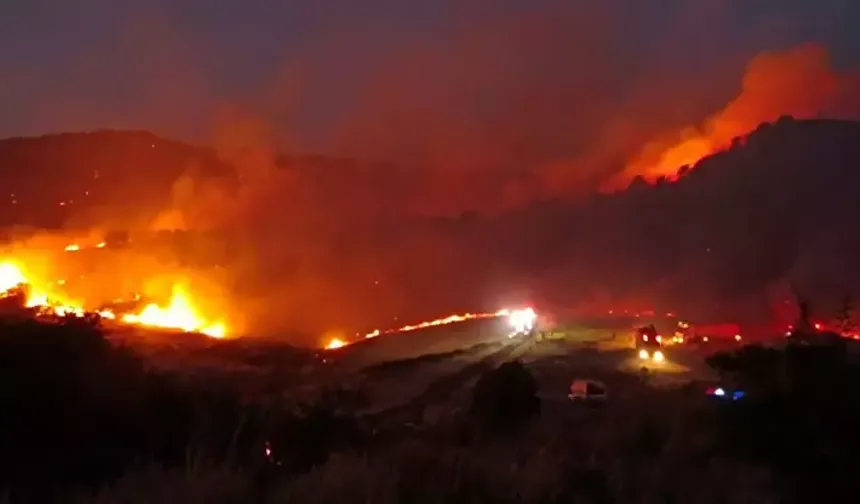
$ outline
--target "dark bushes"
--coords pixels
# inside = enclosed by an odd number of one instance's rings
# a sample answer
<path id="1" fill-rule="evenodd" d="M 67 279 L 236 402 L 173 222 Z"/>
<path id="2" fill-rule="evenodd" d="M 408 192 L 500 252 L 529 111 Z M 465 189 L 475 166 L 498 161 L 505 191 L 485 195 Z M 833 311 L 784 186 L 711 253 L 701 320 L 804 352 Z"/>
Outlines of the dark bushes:
<path id="1" fill-rule="evenodd" d="M 85 489 L 103 485 L 135 469 L 152 465 L 188 473 L 217 467 L 219 471 L 240 471 L 256 478 L 256 487 L 263 488 L 269 476 L 291 476 L 326 462 L 331 451 L 360 445 L 361 433 L 349 412 L 362 398 L 346 391 L 333 390 L 316 403 L 297 411 L 275 405 L 269 409 L 244 403 L 229 381 L 196 380 L 149 371 L 133 351 L 112 346 L 95 326 L 75 319 L 52 325 L 29 320 L 0 323 L 0 491 L 9 489 L 13 502 L 49 503 L 73 488 Z"/>
<path id="2" fill-rule="evenodd" d="M 271 445 L 273 449 L 274 457 L 282 472 L 290 474 L 301 473 L 326 462 L 332 451 L 360 445 L 361 435 L 358 425 L 352 417 L 344 415 L 327 405 L 321 403 L 308 406 L 298 412 L 277 418 L 271 429 Z"/>
<path id="3" fill-rule="evenodd" d="M 503 364 L 497 368 L 482 375 L 476 384 L 473 393 L 471 412 L 473 419 L 483 428 L 489 431 L 509 431 L 523 426 L 534 416 L 540 413 L 540 401 L 537 395 L 537 382 L 520 361 L 511 361 Z"/>
<path id="4" fill-rule="evenodd" d="M 771 467 L 792 496 L 802 502 L 806 499 L 829 501 L 853 487 L 855 476 L 860 469 L 860 430 L 860 404 L 854 398 L 860 385 L 860 363 L 850 357 L 844 344 L 829 345 L 790 346 L 784 350 L 753 348 L 714 357 L 709 363 L 722 371 L 736 374 L 739 382 L 749 389 L 748 399 L 722 411 L 722 437 L 735 455 L 754 460 Z"/>
<path id="5" fill-rule="evenodd" d="M 95 483 L 101 476 L 118 476 L 123 467 L 144 447 L 142 432 L 144 419 L 137 402 L 146 388 L 146 376 L 139 360 L 129 352 L 113 349 L 93 327 L 73 322 L 56 326 L 27 321 L 4 325 L 0 331 L 0 400 L 3 412 L 0 416 L 0 471 L 1 485 L 38 486 L 42 481 Z"/>
<path id="6" fill-rule="evenodd" d="M 129 350 L 113 347 L 94 326 L 74 320 L 58 324 L 45 324 L 32 321 L 8 322 L 0 326 L 0 447 L 0 488 L 11 488 L 14 497 L 47 502 L 54 493 L 70 486 L 93 485 L 118 477 L 133 464 L 153 462 L 173 466 L 204 459 L 217 463 L 223 462 L 229 455 L 238 461 L 243 454 L 231 453 L 230 447 L 237 444 L 237 430 L 248 413 L 241 409 L 237 397 L 226 391 L 215 391 L 187 386 L 172 378 L 147 372 L 139 358 Z"/>

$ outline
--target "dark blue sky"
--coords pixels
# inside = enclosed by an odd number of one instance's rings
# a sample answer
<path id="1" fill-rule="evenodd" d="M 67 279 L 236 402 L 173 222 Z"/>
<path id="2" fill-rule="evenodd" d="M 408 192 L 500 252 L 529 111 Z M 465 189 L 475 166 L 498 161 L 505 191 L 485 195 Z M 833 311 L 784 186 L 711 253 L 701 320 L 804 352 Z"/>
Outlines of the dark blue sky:
<path id="1" fill-rule="evenodd" d="M 506 106 L 522 107 L 524 97 L 552 97 L 533 100 L 537 107 L 556 108 L 570 114 L 596 100 L 627 100 L 671 80 L 688 79 L 692 103 L 731 95 L 744 61 L 763 49 L 781 49 L 811 40 L 826 45 L 839 65 L 851 65 L 860 55 L 860 3 L 855 0 L 482 0 L 371 1 L 339 0 L 298 1 L 292 0 L 8 0 L 0 9 L 0 137 L 103 128 L 153 129 L 164 134 L 191 139 L 208 139 L 215 112 L 226 103 L 236 103 L 265 117 L 282 137 L 313 148 L 333 145 L 362 127 L 372 105 L 390 95 L 395 103 L 382 117 L 420 116 L 446 106 L 469 112 L 450 112 L 445 118 L 471 122 L 480 114 L 491 116 Z M 584 82 L 609 94 L 591 99 L 581 90 L 565 94 Z M 548 112 L 534 121 L 550 121 Z"/>

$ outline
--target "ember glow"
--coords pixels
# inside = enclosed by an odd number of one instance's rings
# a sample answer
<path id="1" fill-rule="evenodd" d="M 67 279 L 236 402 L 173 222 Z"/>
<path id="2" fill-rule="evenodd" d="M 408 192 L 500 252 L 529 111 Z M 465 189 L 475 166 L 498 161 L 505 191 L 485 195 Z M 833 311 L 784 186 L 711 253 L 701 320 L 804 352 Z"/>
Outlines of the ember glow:
<path id="1" fill-rule="evenodd" d="M 97 248 L 101 249 L 106 247 L 106 242 L 100 242 L 90 247 L 88 246 L 81 246 L 80 244 L 74 243 L 65 246 L 64 251 L 69 252 L 76 252 L 90 248 Z"/>
<path id="2" fill-rule="evenodd" d="M 137 313 L 117 314 L 110 310 L 87 311 L 83 302 L 66 299 L 54 289 L 47 288 L 26 273 L 26 269 L 14 261 L 0 261 L 0 297 L 24 296 L 24 307 L 36 310 L 38 315 L 69 316 L 83 317 L 89 313 L 123 324 L 166 329 L 172 329 L 188 332 L 200 333 L 215 338 L 224 338 L 227 334 L 227 327 L 221 322 L 214 323 L 203 318 L 194 306 L 188 293 L 182 286 L 175 285 L 172 290 L 172 295 L 165 307 L 152 302 Z"/>
<path id="3" fill-rule="evenodd" d="M 365 334 L 363 339 L 371 339 L 383 334 L 390 334 L 408 332 L 439 326 L 459 323 L 471 320 L 475 320 L 506 317 L 510 317 L 512 314 L 522 312 L 522 310 L 517 310 L 503 309 L 495 312 L 481 313 L 472 313 L 454 314 L 441 318 L 410 325 L 406 325 L 396 328 L 385 330 L 376 329 Z M 325 349 L 335 349 L 344 347 L 350 343 L 337 338 L 333 338 L 325 345 Z M 529 307 L 530 313 L 535 313 Z"/>

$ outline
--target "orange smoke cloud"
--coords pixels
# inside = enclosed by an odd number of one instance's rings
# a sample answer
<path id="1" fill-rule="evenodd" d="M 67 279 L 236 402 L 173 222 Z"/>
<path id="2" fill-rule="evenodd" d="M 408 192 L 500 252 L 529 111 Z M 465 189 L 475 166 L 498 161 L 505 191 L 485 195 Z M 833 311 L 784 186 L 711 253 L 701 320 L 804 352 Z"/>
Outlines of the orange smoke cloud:
<path id="1" fill-rule="evenodd" d="M 604 190 L 624 189 L 637 175 L 652 181 L 662 176 L 674 181 L 681 167 L 694 165 L 704 157 L 728 148 L 735 138 L 743 137 L 754 130 L 762 123 L 775 121 L 782 116 L 792 116 L 797 119 L 806 119 L 824 116 L 835 118 L 845 113 L 839 107 L 846 102 L 852 89 L 851 85 L 856 82 L 853 75 L 839 72 L 832 67 L 826 49 L 818 45 L 810 44 L 785 51 L 761 53 L 748 63 L 742 80 L 741 91 L 729 104 L 698 126 L 691 125 L 646 144 L 621 173 L 609 179 L 604 185 Z"/>
<path id="2" fill-rule="evenodd" d="M 114 167 L 122 183 L 111 198 L 135 209 L 120 213 L 116 203 L 99 211 L 89 221 L 112 229 L 181 230 L 195 236 L 213 231 L 218 237 L 187 256 L 219 256 L 216 283 L 226 294 L 209 296 L 230 306 L 230 327 L 234 329 L 233 311 L 246 315 L 256 329 L 311 332 L 455 310 L 487 295 L 486 279 L 497 273 L 500 295 L 514 283 L 514 274 L 485 242 L 500 240 L 482 227 L 480 213 L 503 212 L 546 198 L 570 198 L 592 188 L 630 160 L 614 185 L 621 188 L 635 176 L 668 173 L 730 143 L 733 138 L 783 114 L 810 117 L 843 93 L 842 76 L 831 69 L 823 50 L 814 46 L 760 56 L 750 63 L 741 94 L 700 128 L 675 128 L 703 117 L 728 99 L 722 76 L 736 77 L 741 62 L 712 61 L 731 51 L 772 44 L 772 27 L 790 18 L 784 5 L 745 30 L 736 26 L 729 13 L 747 2 L 675 2 L 656 17 L 651 6 L 612 0 L 605 2 L 541 2 L 510 12 L 488 13 L 483 1 L 458 3 L 442 30 L 400 30 L 409 34 L 367 29 L 367 15 L 347 21 L 339 29 L 313 30 L 326 36 L 306 44 L 284 43 L 284 52 L 268 63 L 239 46 L 229 52 L 159 12 L 133 16 L 119 45 L 68 66 L 75 75 L 62 77 L 39 63 L 29 80 L 14 72 L 20 93 L 4 92 L 18 102 L 28 93 L 39 106 L 32 123 L 39 131 L 120 126 L 151 129 L 187 140 L 202 138 L 215 108 L 229 100 L 252 110 L 249 118 L 233 112 L 217 116 L 213 147 L 238 175 L 212 181 L 193 167 L 170 161 L 187 157 L 160 143 L 144 156 L 130 147 L 98 165 L 102 149 L 40 163 L 54 167 L 75 156 L 80 166 L 69 179 Z M 104 273 L 87 290 L 141 281 L 160 266 L 136 257 L 103 266 Z M 239 76 L 260 59 L 260 66 L 284 64 L 273 83 L 242 75 L 242 86 L 227 86 L 225 75 Z M 322 154 L 352 158 L 318 163 L 296 156 L 286 163 L 276 163 L 277 153 L 295 154 L 294 145 Z M 122 105 L 104 100 L 103 86 L 134 89 Z M 408 220 L 416 215 L 465 217 L 454 222 Z M 170 186 L 170 205 L 162 205 L 162 186 Z M 692 54 L 707 65 L 689 65 Z M 650 29 L 638 19 L 653 16 Z M 146 194 L 147 212 L 138 211 Z M 519 228 L 498 233 L 517 236 Z"/>

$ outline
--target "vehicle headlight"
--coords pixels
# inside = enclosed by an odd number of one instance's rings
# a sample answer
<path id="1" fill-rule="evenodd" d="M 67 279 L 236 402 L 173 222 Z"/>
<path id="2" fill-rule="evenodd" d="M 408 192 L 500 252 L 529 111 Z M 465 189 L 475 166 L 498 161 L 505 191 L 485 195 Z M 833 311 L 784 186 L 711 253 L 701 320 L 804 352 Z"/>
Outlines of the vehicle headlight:
<path id="1" fill-rule="evenodd" d="M 537 318 L 535 311 L 531 308 L 527 308 L 525 309 L 512 311 L 509 316 L 509 323 L 515 331 L 525 333 L 531 331 L 534 327 Z"/>
<path id="2" fill-rule="evenodd" d="M 639 355 L 638 353 L 640 359 L 646 360 L 649 358 L 649 354 L 647 350 L 642 349 L 642 350 L 639 351 Z"/>
<path id="3" fill-rule="evenodd" d="M 653 355 L 653 360 L 657 362 L 661 362 L 664 361 L 664 356 L 662 352 L 660 351 L 655 351 Z"/>

